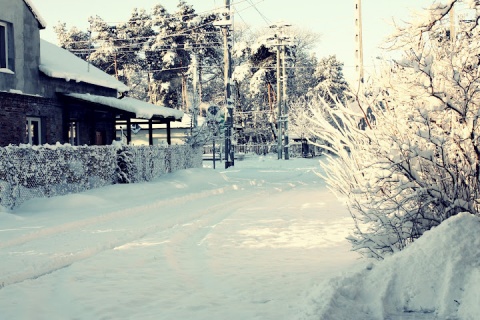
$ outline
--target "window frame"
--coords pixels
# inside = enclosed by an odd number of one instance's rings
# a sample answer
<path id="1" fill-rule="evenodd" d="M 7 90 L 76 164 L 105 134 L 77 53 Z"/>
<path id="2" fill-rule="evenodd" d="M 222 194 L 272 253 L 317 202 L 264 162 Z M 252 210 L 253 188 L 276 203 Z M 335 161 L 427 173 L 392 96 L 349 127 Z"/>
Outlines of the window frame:
<path id="1" fill-rule="evenodd" d="M 8 24 L 2 21 L 0 21 L 0 70 L 5 69 L 9 70 L 11 69 L 9 65 L 9 45 L 8 28 Z M 3 59 L 2 56 L 2 52 L 3 54 Z M 2 40 L 2 36 L 3 34 L 3 38 Z"/>
<path id="2" fill-rule="evenodd" d="M 34 145 L 40 145 L 43 143 L 42 138 L 42 119 L 39 117 L 32 117 L 28 116 L 27 118 L 26 116 L 26 140 L 27 144 Z M 38 125 L 36 128 L 36 136 L 32 134 L 35 129 L 35 125 L 32 123 L 36 122 Z M 38 137 L 38 141 L 34 141 L 34 137 Z"/>
<path id="3" fill-rule="evenodd" d="M 79 145 L 80 137 L 79 122 L 76 120 L 70 120 L 69 123 L 68 138 L 68 142 L 73 146 L 77 146 Z"/>

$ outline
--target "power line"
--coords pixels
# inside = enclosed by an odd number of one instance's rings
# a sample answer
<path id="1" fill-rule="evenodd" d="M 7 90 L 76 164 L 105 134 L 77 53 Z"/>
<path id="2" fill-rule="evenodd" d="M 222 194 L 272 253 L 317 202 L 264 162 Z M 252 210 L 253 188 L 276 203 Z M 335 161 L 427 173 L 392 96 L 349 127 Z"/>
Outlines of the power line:
<path id="1" fill-rule="evenodd" d="M 208 25 L 212 23 L 205 23 L 200 25 L 193 27 L 189 29 L 181 30 L 181 32 L 165 35 L 164 36 L 159 38 L 159 37 L 160 36 L 156 35 L 141 37 L 134 37 L 126 39 L 117 38 L 111 39 L 103 39 L 97 40 L 98 42 L 105 41 L 103 42 L 110 41 L 128 41 L 134 39 L 149 39 L 160 40 L 167 39 L 172 37 L 181 36 L 189 36 L 193 34 L 189 33 L 186 33 L 186 32 L 195 30 Z M 82 40 L 78 41 L 73 41 L 65 42 L 65 44 L 86 43 L 90 43 L 95 41 L 92 40 Z M 220 32 L 208 32 L 206 33 L 202 33 L 202 35 L 205 34 L 216 34 Z"/>
<path id="2" fill-rule="evenodd" d="M 172 49 L 177 49 L 181 50 L 183 49 L 187 50 L 191 49 L 195 49 L 199 46 L 209 45 L 222 44 L 222 42 L 218 41 L 207 41 L 205 42 L 195 42 L 175 43 L 171 45 L 163 45 L 159 46 L 161 51 L 163 49 L 169 50 Z M 125 45 L 117 46 L 107 47 L 107 50 L 111 50 L 112 48 L 115 50 L 129 48 L 139 48 L 139 50 L 131 50 L 133 51 L 144 51 L 146 50 L 145 46 L 146 42 L 133 43 Z M 74 52 L 93 51 L 91 50 L 97 51 L 101 51 L 103 47 L 99 46 L 95 47 L 91 48 L 79 48 L 75 49 L 75 48 L 68 49 L 68 51 Z M 149 51 L 155 51 L 159 49 L 153 49 Z M 125 49 L 120 51 L 125 52 Z M 143 46 L 143 50 L 142 49 Z"/>
<path id="3" fill-rule="evenodd" d="M 261 2 L 263 2 L 263 0 L 258 2 L 255 4 L 254 3 L 253 4 L 251 0 L 247 0 L 254 8 L 259 14 L 266 23 L 268 26 L 272 24 L 270 20 L 268 18 L 267 19 L 265 15 L 260 12 L 256 5 L 256 4 L 260 3 Z"/>
<path id="4" fill-rule="evenodd" d="M 184 32 L 192 31 L 201 27 L 209 25 L 214 22 L 208 22 L 203 24 L 186 29 L 181 31 L 181 33 L 177 33 L 166 35 L 160 39 L 165 39 L 171 37 L 192 35 Z M 255 3 L 252 3 L 252 0 L 243 0 L 234 3 L 237 4 L 247 2 L 252 5 L 241 10 L 235 11 L 235 13 L 241 12 L 253 7 L 264 17 L 258 10 L 255 6 L 259 3 L 263 2 L 265 0 L 261 0 Z M 138 37 L 134 37 L 126 39 L 122 39 L 118 38 L 109 41 L 125 41 L 137 39 L 158 39 L 157 34 L 152 36 Z M 81 40 L 77 41 L 72 41 L 64 42 L 64 44 L 89 43 L 92 40 Z M 140 19 L 134 20 L 124 21 L 123 23 L 142 21 L 146 22 L 154 20 L 152 19 Z M 164 20 L 174 19 L 186 17 L 194 15 L 198 16 L 198 14 L 194 14 L 184 15 L 172 17 Z M 208 32 L 201 34 L 217 34 L 221 32 Z M 204 12 L 208 12 L 220 9 L 221 7 L 206 11 Z M 107 24 L 110 23 L 116 23 L 113 22 L 101 21 Z M 107 41 L 109 40 L 102 39 L 96 41 Z M 121 24 L 122 22 L 116 22 Z"/>
<path id="5" fill-rule="evenodd" d="M 191 16 L 199 16 L 210 13 L 215 13 L 224 9 L 224 7 L 223 6 L 219 6 L 212 9 L 199 12 L 191 13 L 193 14 L 178 15 L 174 12 L 175 13 L 167 13 L 168 18 L 163 19 L 167 21 L 169 20 L 173 20 L 179 18 L 187 18 Z M 138 19 L 134 20 L 114 21 L 102 21 L 106 23 L 117 24 L 121 24 L 132 23 L 140 21 L 148 21 L 148 19 Z M 240 0 L 242 1 L 237 1 L 233 3 L 232 2 L 232 6 L 246 2 L 250 2 L 252 0 Z M 265 0 L 260 0 L 262 1 L 257 2 L 257 4 L 264 1 Z M 254 5 L 256 4 L 251 4 Z"/>
<path id="6" fill-rule="evenodd" d="M 188 46 L 183 48 L 179 47 L 169 47 L 160 49 L 146 50 L 145 49 L 141 50 L 124 50 L 112 52 L 113 53 L 118 53 L 122 54 L 122 53 L 151 52 L 163 52 L 175 50 L 182 50 L 189 51 L 193 49 L 203 49 L 216 48 L 220 47 L 224 43 L 219 42 L 215 42 L 210 44 L 217 44 L 209 46 L 210 43 L 205 43 L 200 46 L 191 46 L 193 47 Z M 86 53 L 91 52 L 93 53 L 102 51 L 102 49 L 98 49 L 98 48 L 92 52 L 92 49 L 68 49 L 69 52 L 76 53 Z"/>

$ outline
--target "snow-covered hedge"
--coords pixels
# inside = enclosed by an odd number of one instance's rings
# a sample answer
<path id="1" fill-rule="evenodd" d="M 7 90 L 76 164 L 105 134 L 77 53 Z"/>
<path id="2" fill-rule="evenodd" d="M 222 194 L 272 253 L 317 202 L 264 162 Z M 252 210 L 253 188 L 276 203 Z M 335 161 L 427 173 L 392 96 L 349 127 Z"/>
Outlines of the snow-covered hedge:
<path id="1" fill-rule="evenodd" d="M 191 148 L 186 145 L 177 145 L 168 147 L 152 146 L 124 146 L 121 147 L 124 152 L 132 154 L 133 163 L 133 167 L 128 174 L 129 178 L 129 182 L 137 182 L 148 181 L 164 174 L 187 168 L 196 168 L 202 166 L 202 148 Z"/>
<path id="2" fill-rule="evenodd" d="M 13 208 L 32 198 L 39 197 L 49 197 L 71 193 L 79 192 L 116 183 L 126 183 L 148 181 L 163 174 L 187 168 L 198 167 L 202 166 L 202 150 L 191 148 L 187 146 L 173 146 L 169 147 L 157 146 L 127 146 L 119 144 L 108 146 L 75 146 L 58 144 L 54 145 L 35 146 L 23 145 L 0 148 L 0 205 L 7 208 Z"/>

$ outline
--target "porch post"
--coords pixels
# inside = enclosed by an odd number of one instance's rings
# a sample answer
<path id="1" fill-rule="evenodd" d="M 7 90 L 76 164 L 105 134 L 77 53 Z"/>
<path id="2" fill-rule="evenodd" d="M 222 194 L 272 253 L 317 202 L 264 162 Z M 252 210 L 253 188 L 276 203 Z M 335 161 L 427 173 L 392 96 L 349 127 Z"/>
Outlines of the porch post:
<path id="1" fill-rule="evenodd" d="M 63 121 L 62 122 L 63 130 L 62 135 L 63 143 L 70 143 L 69 139 L 70 119 L 70 111 L 69 106 L 65 103 L 63 103 L 62 114 Z"/>
<path id="2" fill-rule="evenodd" d="M 170 145 L 171 145 L 171 130 L 170 121 L 167 121 L 167 144 Z"/>
<path id="3" fill-rule="evenodd" d="M 152 119 L 149 119 L 148 125 L 149 125 L 148 129 L 149 135 L 149 145 L 153 145 L 153 128 Z"/>
<path id="4" fill-rule="evenodd" d="M 131 141 L 131 118 L 128 117 L 127 120 L 127 145 L 130 145 Z"/>

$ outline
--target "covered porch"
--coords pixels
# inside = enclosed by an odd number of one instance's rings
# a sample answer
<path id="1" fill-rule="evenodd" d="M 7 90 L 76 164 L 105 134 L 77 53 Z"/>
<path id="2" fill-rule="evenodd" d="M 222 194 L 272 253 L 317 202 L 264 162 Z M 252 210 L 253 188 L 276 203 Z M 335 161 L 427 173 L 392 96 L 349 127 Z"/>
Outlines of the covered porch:
<path id="1" fill-rule="evenodd" d="M 182 111 L 155 105 L 142 101 L 128 97 L 121 98 L 109 97 L 87 94 L 72 93 L 62 94 L 65 105 L 63 121 L 65 140 L 75 145 L 80 142 L 81 131 L 87 130 L 87 134 L 89 138 L 90 144 L 97 145 L 106 144 L 107 140 L 116 140 L 116 127 L 123 126 L 127 144 L 130 144 L 132 140 L 132 129 L 140 125 L 148 127 L 149 144 L 153 146 L 153 126 L 159 124 L 166 124 L 167 132 L 166 143 L 171 145 L 171 128 L 170 123 L 174 121 L 181 121 L 184 114 Z M 87 113 L 88 121 L 84 121 Z"/>

